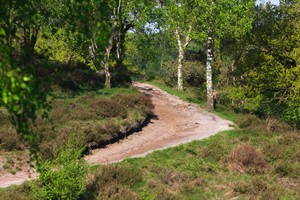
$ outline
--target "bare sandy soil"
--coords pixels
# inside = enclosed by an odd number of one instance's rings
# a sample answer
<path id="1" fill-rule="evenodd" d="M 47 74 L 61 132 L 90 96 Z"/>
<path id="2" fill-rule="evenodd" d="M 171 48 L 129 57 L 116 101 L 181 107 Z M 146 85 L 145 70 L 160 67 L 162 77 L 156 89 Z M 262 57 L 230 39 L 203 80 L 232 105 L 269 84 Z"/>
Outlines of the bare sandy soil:
<path id="1" fill-rule="evenodd" d="M 233 123 L 229 121 L 221 119 L 221 118 L 200 108 L 195 104 L 188 103 L 183 101 L 177 97 L 171 95 L 154 86 L 148 84 L 135 82 L 133 85 L 139 88 L 140 91 L 146 95 L 150 96 L 155 107 L 153 112 L 153 116 L 148 125 L 144 127 L 141 131 L 137 132 L 118 142 L 108 145 L 104 148 L 96 149 L 92 151 L 92 154 L 85 157 L 89 164 L 106 164 L 120 161 L 130 157 L 142 157 L 156 150 L 167 148 L 195 140 L 203 139 L 222 131 L 232 129 Z M 12 185 L 17 185 L 22 183 L 27 180 L 37 177 L 37 173 L 21 171 L 13 175 L 9 173 L 0 173 L 0 187 L 6 187 Z"/>
<path id="2" fill-rule="evenodd" d="M 85 157 L 89 164 L 103 164 L 115 162 L 131 157 L 141 157 L 156 150 L 167 148 L 195 140 L 203 139 L 222 131 L 232 129 L 233 123 L 229 121 L 221 119 L 221 118 L 200 108 L 195 104 L 185 102 L 175 96 L 171 95 L 155 86 L 143 83 L 135 82 L 134 86 L 138 87 L 140 91 L 146 95 L 150 96 L 155 107 L 153 113 L 154 115 L 149 124 L 141 130 L 116 143 L 108 145 L 106 148 L 96 149 L 92 151 L 92 154 Z"/>
<path id="3" fill-rule="evenodd" d="M 0 188 L 7 187 L 11 185 L 19 185 L 26 181 L 27 180 L 34 179 L 38 176 L 34 169 L 30 167 L 29 163 L 29 152 L 27 151 L 23 151 L 18 159 L 14 154 L 8 153 L 2 153 L 0 157 Z M 9 167 L 5 167 L 6 164 L 7 166 L 9 162 Z M 13 171 L 15 174 L 10 173 Z M 8 169 L 5 168 L 10 168 Z"/>

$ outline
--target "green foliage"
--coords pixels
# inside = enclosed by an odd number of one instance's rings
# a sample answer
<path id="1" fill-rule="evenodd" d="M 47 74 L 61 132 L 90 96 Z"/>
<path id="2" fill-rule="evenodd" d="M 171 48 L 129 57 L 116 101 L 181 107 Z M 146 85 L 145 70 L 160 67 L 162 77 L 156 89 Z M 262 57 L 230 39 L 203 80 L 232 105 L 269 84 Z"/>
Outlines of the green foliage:
<path id="1" fill-rule="evenodd" d="M 214 40 L 213 44 L 214 44 L 215 49 L 219 49 L 221 45 L 221 39 L 225 37 L 229 37 L 233 40 L 239 38 L 247 33 L 251 29 L 251 25 L 253 20 L 253 8 L 255 4 L 255 0 L 249 0 L 245 1 L 233 0 L 230 1 L 226 0 L 215 1 L 197 0 L 196 2 L 197 6 L 196 13 L 202 13 L 195 19 L 196 23 L 199 27 L 195 33 L 194 38 L 202 43 L 207 42 L 208 32 L 209 28 L 212 32 L 212 36 Z"/>
<path id="2" fill-rule="evenodd" d="M 226 94 L 232 101 L 232 104 L 239 110 L 246 110 L 257 114 L 266 116 L 271 115 L 283 119 L 296 127 L 299 127 L 299 96 L 297 87 L 299 80 L 299 59 L 295 54 L 299 49 L 299 29 L 296 28 L 299 20 L 299 12 L 295 11 L 295 7 L 299 6 L 299 1 L 284 1 L 278 6 L 273 6 L 268 3 L 265 7 L 257 6 L 255 10 L 256 16 L 253 25 L 253 31 L 244 39 L 237 43 L 237 45 L 225 44 L 224 50 L 230 52 L 234 46 L 236 53 L 230 53 L 226 55 L 232 55 L 233 60 L 229 66 L 232 69 L 227 72 L 229 76 L 227 80 L 232 83 L 227 85 Z"/>
<path id="3" fill-rule="evenodd" d="M 68 139 L 68 144 L 66 149 L 62 149 L 58 154 L 54 160 L 50 161 L 43 161 L 39 169 L 39 179 L 32 185 L 33 189 L 34 196 L 39 199 L 77 199 L 85 190 L 86 178 L 88 171 L 88 166 L 85 160 L 81 157 L 82 149 L 78 148 L 78 141 L 75 140 L 76 134 L 74 134 Z"/>
<path id="4" fill-rule="evenodd" d="M 199 87 L 199 85 L 203 85 L 205 81 L 205 72 L 204 68 L 205 68 L 203 64 L 199 62 L 198 62 L 187 61 L 183 63 L 184 67 L 182 71 L 184 84 L 187 87 Z M 163 78 L 162 78 L 166 85 L 174 87 L 177 83 L 177 67 L 176 62 L 172 61 L 168 61 L 170 62 L 166 62 L 162 63 L 162 72 Z"/>

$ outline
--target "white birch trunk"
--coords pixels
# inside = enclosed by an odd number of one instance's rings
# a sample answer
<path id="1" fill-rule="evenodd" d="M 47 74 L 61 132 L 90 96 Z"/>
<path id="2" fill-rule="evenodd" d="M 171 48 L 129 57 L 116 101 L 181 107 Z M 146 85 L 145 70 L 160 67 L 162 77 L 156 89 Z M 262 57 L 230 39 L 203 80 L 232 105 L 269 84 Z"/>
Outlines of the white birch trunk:
<path id="1" fill-rule="evenodd" d="M 116 29 L 117 21 L 115 17 L 113 24 L 112 25 L 111 33 L 109 41 L 109 43 L 106 49 L 105 66 L 105 77 L 106 75 L 105 83 L 105 87 L 107 88 L 111 88 L 111 76 L 109 70 L 109 62 L 110 54 L 113 44 L 113 40 L 115 32 L 115 27 Z M 115 12 L 114 10 L 114 14 L 115 16 Z"/>
<path id="2" fill-rule="evenodd" d="M 209 30 L 207 45 L 207 54 L 206 71 L 207 89 L 207 108 L 210 112 L 214 110 L 214 102 L 213 91 L 212 74 L 212 60 L 213 56 L 212 41 L 212 37 L 211 30 Z"/>
<path id="3" fill-rule="evenodd" d="M 123 24 L 120 17 L 121 0 L 119 0 L 118 10 L 117 11 L 119 26 L 119 31 L 116 44 L 116 49 L 117 59 L 117 63 L 120 65 L 122 62 L 122 53 L 121 44 L 122 36 L 123 32 L 122 34 L 123 29 L 122 31 Z"/>
<path id="4" fill-rule="evenodd" d="M 183 90 L 183 86 L 182 69 L 182 62 L 184 57 L 184 53 L 181 42 L 180 37 L 178 31 L 178 29 L 175 30 L 175 35 L 177 40 L 178 48 L 178 62 L 177 77 L 178 81 L 177 86 L 178 90 Z"/>
<path id="5" fill-rule="evenodd" d="M 178 30 L 177 28 L 175 31 L 175 35 L 177 40 L 178 48 L 178 64 L 177 75 L 178 81 L 177 86 L 178 90 L 183 90 L 183 78 L 182 71 L 184 55 L 184 51 L 187 47 L 191 40 L 190 37 L 191 27 L 190 25 L 189 30 L 185 38 L 185 42 L 183 46 L 182 44 Z"/>

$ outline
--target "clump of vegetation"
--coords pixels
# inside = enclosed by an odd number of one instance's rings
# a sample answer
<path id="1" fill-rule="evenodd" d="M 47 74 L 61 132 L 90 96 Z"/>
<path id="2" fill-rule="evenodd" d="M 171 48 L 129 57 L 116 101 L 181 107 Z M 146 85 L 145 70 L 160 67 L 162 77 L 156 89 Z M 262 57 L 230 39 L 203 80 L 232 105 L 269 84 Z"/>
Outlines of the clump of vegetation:
<path id="1" fill-rule="evenodd" d="M 99 169 L 96 170 L 90 178 L 87 186 L 89 190 L 89 193 L 93 193 L 96 199 L 124 199 L 128 200 L 133 199 L 139 199 L 139 195 L 135 192 L 130 190 L 129 188 L 138 183 L 142 181 L 142 174 L 140 170 L 121 166 L 117 165 L 106 165 L 108 166 L 103 166 Z M 88 194 L 87 197 L 88 199 Z"/>
<path id="2" fill-rule="evenodd" d="M 120 105 L 122 105 L 129 109 L 136 109 L 143 113 L 144 115 L 147 114 L 151 113 L 154 107 L 151 101 L 151 99 L 145 96 L 141 95 L 135 95 L 118 93 L 112 96 L 112 99 Z"/>
<path id="3" fill-rule="evenodd" d="M 86 179 L 88 171 L 88 166 L 85 160 L 81 157 L 82 149 L 78 148 L 78 141 L 70 138 L 68 141 L 68 146 L 57 155 L 54 160 L 47 160 L 40 163 L 39 170 L 39 176 L 38 180 L 33 183 L 32 187 L 34 196 L 38 199 L 76 199 L 85 191 L 86 187 Z M 71 136 L 75 138 L 75 135 Z"/>
<path id="4" fill-rule="evenodd" d="M 127 110 L 125 106 L 121 104 L 120 104 L 112 99 L 97 99 L 96 101 L 92 102 L 90 106 L 89 105 L 89 110 L 91 113 L 93 109 L 95 113 L 97 118 L 99 119 L 108 118 L 113 118 L 118 117 L 123 118 L 123 119 L 127 117 Z"/>
<path id="5" fill-rule="evenodd" d="M 227 164 L 229 168 L 243 173 L 248 172 L 262 173 L 266 171 L 268 167 L 267 163 L 264 158 L 262 154 L 258 151 L 251 145 L 247 144 L 243 144 L 235 147 L 230 153 L 226 160 Z"/>

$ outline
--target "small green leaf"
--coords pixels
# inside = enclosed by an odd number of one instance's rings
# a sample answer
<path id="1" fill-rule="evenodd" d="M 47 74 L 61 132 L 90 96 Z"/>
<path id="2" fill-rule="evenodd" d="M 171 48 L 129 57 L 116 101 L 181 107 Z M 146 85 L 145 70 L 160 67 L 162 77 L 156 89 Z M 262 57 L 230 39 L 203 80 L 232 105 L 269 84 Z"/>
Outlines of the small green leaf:
<path id="1" fill-rule="evenodd" d="M 24 83 L 21 83 L 21 88 L 26 89 L 27 87 L 28 86 Z"/>
<path id="2" fill-rule="evenodd" d="M 0 36 L 5 36 L 5 30 L 2 28 L 0 28 Z"/>
<path id="3" fill-rule="evenodd" d="M 8 102 L 8 97 L 6 92 L 5 89 L 2 93 L 2 97 L 4 104 L 7 104 Z"/>
<path id="4" fill-rule="evenodd" d="M 30 81 L 32 79 L 30 77 L 24 76 L 23 79 L 25 82 Z"/>

